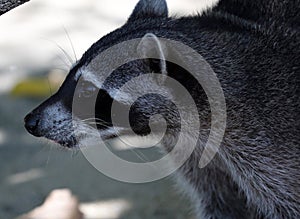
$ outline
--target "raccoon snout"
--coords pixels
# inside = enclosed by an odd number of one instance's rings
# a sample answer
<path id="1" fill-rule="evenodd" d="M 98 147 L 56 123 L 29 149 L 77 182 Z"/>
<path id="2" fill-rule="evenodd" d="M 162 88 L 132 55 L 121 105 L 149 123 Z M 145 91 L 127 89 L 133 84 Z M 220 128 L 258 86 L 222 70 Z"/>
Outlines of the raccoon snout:
<path id="1" fill-rule="evenodd" d="M 37 137 L 41 137 L 43 135 L 39 127 L 40 119 L 41 119 L 39 114 L 35 114 L 31 112 L 32 113 L 27 114 L 24 119 L 25 125 L 24 125 L 27 131 L 31 134 Z"/>

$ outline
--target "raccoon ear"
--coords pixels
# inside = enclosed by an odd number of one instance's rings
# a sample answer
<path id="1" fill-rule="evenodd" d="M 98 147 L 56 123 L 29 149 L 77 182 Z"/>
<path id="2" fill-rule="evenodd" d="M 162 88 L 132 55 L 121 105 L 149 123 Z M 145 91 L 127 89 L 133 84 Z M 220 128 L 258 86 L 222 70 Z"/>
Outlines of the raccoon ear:
<path id="1" fill-rule="evenodd" d="M 135 8 L 128 20 L 128 21 L 133 20 L 140 18 L 149 17 L 168 17 L 168 9 L 167 4 L 165 0 L 140 0 L 135 7 Z"/>
<path id="2" fill-rule="evenodd" d="M 141 58 L 145 58 L 147 59 L 149 63 L 150 69 L 154 70 L 154 72 L 164 74 L 162 75 L 167 76 L 167 66 L 165 57 L 167 56 L 167 50 L 163 44 L 157 37 L 157 36 L 152 33 L 147 33 L 141 40 L 137 48 L 138 53 Z"/>

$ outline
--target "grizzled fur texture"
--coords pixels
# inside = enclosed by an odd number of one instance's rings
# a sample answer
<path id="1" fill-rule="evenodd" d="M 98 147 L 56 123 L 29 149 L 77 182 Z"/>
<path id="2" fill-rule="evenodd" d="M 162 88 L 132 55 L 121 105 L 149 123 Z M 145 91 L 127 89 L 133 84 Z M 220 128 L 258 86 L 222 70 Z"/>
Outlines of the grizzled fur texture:
<path id="1" fill-rule="evenodd" d="M 169 17 L 166 2 L 162 0 L 140 0 L 125 25 L 104 37 L 94 44 L 71 70 L 66 80 L 58 92 L 54 96 L 47 100 L 25 118 L 27 130 L 34 135 L 46 137 L 68 147 L 74 147 L 80 144 L 74 137 L 73 132 L 80 132 L 84 136 L 91 133 L 79 123 L 72 126 L 72 115 L 71 104 L 78 78 L 81 73 L 88 83 L 81 88 L 91 91 L 93 86 L 101 87 L 96 106 L 96 117 L 106 122 L 99 129 L 107 138 L 114 137 L 113 131 L 108 128 L 111 121 L 109 112 L 112 99 L 119 99 L 122 105 L 127 96 L 115 97 L 112 90 L 119 87 L 131 78 L 150 70 L 161 71 L 166 67 L 168 74 L 189 89 L 197 104 L 203 129 L 199 137 L 199 143 L 191 156 L 177 172 L 176 176 L 179 183 L 192 200 L 198 217 L 203 219 L 230 218 L 300 218 L 300 122 L 299 114 L 300 102 L 299 98 L 300 72 L 299 66 L 300 54 L 299 28 L 300 14 L 300 0 L 222 0 L 214 7 L 201 15 L 177 18 Z M 114 72 L 106 82 L 98 82 L 92 79 L 97 72 L 97 68 L 93 66 L 94 72 L 86 70 L 100 52 L 120 42 L 131 39 L 141 38 L 147 34 L 179 41 L 193 48 L 203 56 L 217 75 L 225 95 L 227 108 L 227 125 L 225 135 L 219 151 L 211 163 L 203 169 L 198 168 L 198 162 L 205 143 L 210 125 L 210 113 L 206 95 L 193 78 L 184 70 L 171 63 L 161 64 L 162 60 L 137 61 L 126 64 Z M 177 118 L 170 105 L 162 111 L 164 101 L 157 98 L 146 97 L 136 103 L 137 107 L 133 108 L 131 124 L 136 133 L 145 135 L 149 132 L 145 115 L 160 112 L 170 116 L 169 120 L 174 123 Z M 173 145 L 165 141 L 166 151 Z M 175 132 L 169 131 L 169 135 Z"/>

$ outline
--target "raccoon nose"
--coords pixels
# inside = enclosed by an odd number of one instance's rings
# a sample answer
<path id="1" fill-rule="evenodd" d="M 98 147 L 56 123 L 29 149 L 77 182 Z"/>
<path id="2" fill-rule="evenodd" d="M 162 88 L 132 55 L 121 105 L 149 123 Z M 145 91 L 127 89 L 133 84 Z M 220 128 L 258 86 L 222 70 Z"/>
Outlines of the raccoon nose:
<path id="1" fill-rule="evenodd" d="M 34 113 L 30 113 L 24 118 L 25 126 L 26 130 L 31 134 L 37 137 L 41 137 L 42 136 L 41 132 L 40 132 L 38 127 L 39 125 L 40 119 L 39 115 L 33 114 Z"/>

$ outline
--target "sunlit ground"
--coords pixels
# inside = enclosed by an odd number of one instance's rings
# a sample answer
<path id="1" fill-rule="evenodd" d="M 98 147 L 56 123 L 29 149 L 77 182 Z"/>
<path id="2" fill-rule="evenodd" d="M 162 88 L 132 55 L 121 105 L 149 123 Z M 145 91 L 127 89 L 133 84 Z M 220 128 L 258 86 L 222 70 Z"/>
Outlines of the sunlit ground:
<path id="1" fill-rule="evenodd" d="M 51 82 L 45 84 L 47 91 L 44 96 L 50 95 L 54 90 L 51 79 L 60 81 L 70 67 L 92 43 L 108 32 L 113 30 L 124 23 L 134 7 L 137 0 L 63 0 L 31 0 L 30 2 L 0 17 L 0 27 L 1 31 L 0 44 L 0 168 L 0 218 L 12 218 L 26 212 L 43 203 L 44 199 L 53 189 L 62 188 L 68 188 L 80 199 L 80 208 L 87 218 L 156 218 L 191 218 L 189 202 L 177 194 L 170 177 L 156 182 L 144 184 L 129 184 L 116 181 L 104 176 L 91 166 L 81 153 L 62 149 L 51 143 L 31 137 L 23 128 L 23 116 L 45 98 L 30 98 L 19 93 L 12 95 L 11 91 L 16 84 L 30 77 L 42 76 Z M 209 5 L 214 1 L 194 0 L 169 0 L 170 14 L 188 14 L 196 12 L 205 5 Z M 134 157 L 138 155 L 120 144 L 116 144 L 114 149 L 123 157 Z"/>

